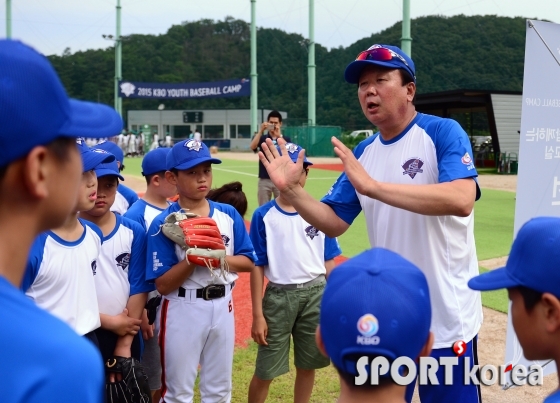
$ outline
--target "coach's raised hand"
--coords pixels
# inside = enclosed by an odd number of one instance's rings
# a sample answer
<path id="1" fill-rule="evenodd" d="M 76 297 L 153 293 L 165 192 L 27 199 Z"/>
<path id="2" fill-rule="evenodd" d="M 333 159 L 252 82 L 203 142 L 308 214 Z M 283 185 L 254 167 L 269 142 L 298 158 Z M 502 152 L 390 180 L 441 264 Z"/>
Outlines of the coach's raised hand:
<path id="1" fill-rule="evenodd" d="M 263 151 L 259 151 L 259 158 L 266 169 L 272 181 L 279 191 L 284 192 L 289 191 L 300 186 L 299 181 L 301 177 L 305 152 L 303 149 L 299 152 L 297 163 L 294 163 L 289 156 L 285 146 L 287 141 L 280 137 L 277 141 L 280 148 L 281 156 L 271 139 L 266 139 L 266 146 L 262 145 Z"/>

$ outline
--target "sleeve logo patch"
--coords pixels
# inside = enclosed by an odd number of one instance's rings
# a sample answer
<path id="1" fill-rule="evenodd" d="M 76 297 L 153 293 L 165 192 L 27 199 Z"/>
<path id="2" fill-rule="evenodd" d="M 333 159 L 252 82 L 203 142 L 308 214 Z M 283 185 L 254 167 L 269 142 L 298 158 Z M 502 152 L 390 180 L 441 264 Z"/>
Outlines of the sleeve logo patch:
<path id="1" fill-rule="evenodd" d="M 468 152 L 466 152 L 464 156 L 461 158 L 461 162 L 465 165 L 470 165 L 472 162 L 472 160 Z"/>

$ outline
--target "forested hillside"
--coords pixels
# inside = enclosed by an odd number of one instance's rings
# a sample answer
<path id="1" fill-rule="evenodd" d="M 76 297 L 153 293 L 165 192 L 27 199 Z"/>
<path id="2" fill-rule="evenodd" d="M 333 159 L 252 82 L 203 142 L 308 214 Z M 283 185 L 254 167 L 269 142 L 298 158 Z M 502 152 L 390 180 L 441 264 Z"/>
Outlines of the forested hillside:
<path id="1" fill-rule="evenodd" d="M 525 19 L 490 16 L 461 17 L 430 16 L 412 20 L 412 57 L 416 64 L 418 92 L 423 93 L 463 88 L 514 91 L 522 91 L 525 32 Z M 244 21 L 227 18 L 223 21 L 204 20 L 173 26 L 163 35 L 132 35 L 123 37 L 123 79 L 133 81 L 160 82 L 202 82 L 250 77 L 250 25 Z M 288 111 L 290 118 L 306 120 L 307 116 L 307 52 L 305 38 L 276 29 L 258 29 L 257 41 L 259 108 L 275 108 Z M 370 126 L 361 113 L 357 100 L 355 86 L 345 83 L 343 76 L 344 68 L 361 51 L 376 43 L 400 45 L 401 22 L 389 28 L 358 41 L 347 48 L 328 49 L 316 44 L 317 108 L 317 123 L 323 125 L 339 125 L 346 129 L 363 128 Z M 69 48 L 60 56 L 49 56 L 72 97 L 113 104 L 114 48 L 72 53 Z M 166 109 L 219 108 L 249 108 L 249 97 L 241 98 L 197 100 L 165 100 Z M 156 100 L 137 100 L 123 99 L 123 109 L 155 109 L 160 102 Z"/>

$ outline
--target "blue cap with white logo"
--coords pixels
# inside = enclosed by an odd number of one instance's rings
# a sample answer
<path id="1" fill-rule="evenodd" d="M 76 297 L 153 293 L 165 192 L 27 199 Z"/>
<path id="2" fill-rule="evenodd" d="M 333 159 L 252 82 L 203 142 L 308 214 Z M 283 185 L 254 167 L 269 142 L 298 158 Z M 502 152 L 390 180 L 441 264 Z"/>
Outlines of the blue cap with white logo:
<path id="1" fill-rule="evenodd" d="M 68 97 L 55 71 L 47 58 L 32 48 L 18 41 L 10 40 L 0 40 L 0 151 L 0 166 L 4 166 L 24 156 L 36 146 L 49 144 L 58 137 L 67 137 L 74 138 L 83 137 L 98 138 L 114 136 L 120 132 L 123 126 L 122 120 L 116 111 L 108 106 L 96 103 L 75 100 Z"/>
<path id="2" fill-rule="evenodd" d="M 119 180 L 124 181 L 124 177 L 120 173 L 116 160 L 112 160 L 114 161 L 99 164 L 95 168 L 95 173 L 98 178 L 111 175 L 116 176 Z"/>
<path id="3" fill-rule="evenodd" d="M 530 220 L 521 227 L 514 241 L 505 267 L 499 268 L 472 278 L 467 284 L 471 289 L 485 291 L 523 286 L 539 292 L 551 293 L 560 299 L 560 217 L 538 217 Z"/>
<path id="4" fill-rule="evenodd" d="M 396 253 L 380 248 L 373 248 L 341 264 L 330 273 L 322 299 L 320 315 L 321 334 L 327 354 L 338 369 L 349 374 L 358 375 L 356 365 L 359 358 L 365 355 L 386 357 L 390 362 L 403 355 L 415 360 L 428 340 L 431 321 L 431 310 L 429 290 L 426 278 L 420 269 Z"/>
<path id="5" fill-rule="evenodd" d="M 115 156 L 117 162 L 119 162 L 122 168 L 124 161 L 124 154 L 121 148 L 115 143 L 114 142 L 105 140 L 101 142 L 96 145 L 95 146 L 96 149 L 102 149 L 106 151 L 107 151 Z"/>
<path id="6" fill-rule="evenodd" d="M 150 175 L 167 170 L 167 157 L 172 148 L 161 147 L 150 151 L 145 155 L 142 161 L 142 175 L 146 176 Z"/>
<path id="7" fill-rule="evenodd" d="M 302 147 L 294 143 L 286 143 L 285 146 L 289 156 L 294 163 L 296 163 L 298 158 L 299 153 L 302 149 Z M 304 154 L 304 159 L 303 164 L 307 166 L 312 165 L 313 165 L 313 163 L 309 161 L 305 155 Z M 281 148 L 277 144 L 277 149 L 280 155 L 282 155 Z"/>
<path id="8" fill-rule="evenodd" d="M 93 170 L 100 164 L 115 161 L 115 157 L 111 154 L 104 150 L 98 149 L 90 149 L 87 145 L 85 139 L 81 138 L 77 138 L 76 142 L 81 155 L 83 167 L 83 172 L 87 172 Z"/>
<path id="9" fill-rule="evenodd" d="M 205 162 L 209 162 L 215 164 L 221 164 L 221 160 L 212 157 L 207 146 L 202 142 L 195 139 L 188 139 L 175 144 L 167 155 L 166 164 L 167 170 L 175 169 L 180 170 L 187 170 Z"/>

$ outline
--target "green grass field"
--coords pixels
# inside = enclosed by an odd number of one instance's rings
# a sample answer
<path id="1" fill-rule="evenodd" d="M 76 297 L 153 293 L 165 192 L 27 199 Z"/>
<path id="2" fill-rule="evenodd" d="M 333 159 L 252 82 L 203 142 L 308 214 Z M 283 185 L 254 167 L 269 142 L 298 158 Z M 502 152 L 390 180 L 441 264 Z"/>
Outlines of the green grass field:
<path id="1" fill-rule="evenodd" d="M 479 261 L 508 255 L 513 237 L 513 227 L 515 203 L 515 193 L 484 189 L 482 197 L 475 205 L 475 236 Z M 257 166 L 255 162 L 224 159 L 222 165 L 213 165 L 214 179 L 213 187 L 218 187 L 226 183 L 237 180 L 243 183 L 243 189 L 248 198 L 249 208 L 246 217 L 248 220 L 257 206 Z M 233 369 L 233 382 L 232 403 L 246 403 L 248 386 L 254 370 L 257 348 L 256 343 L 250 342 L 248 348 L 237 348 L 234 358 Z M 311 403 L 335 402 L 339 392 L 338 377 L 334 368 L 330 366 L 317 372 Z M 345 234 L 338 238 L 345 256 L 352 257 L 369 247 L 364 216 L 361 214 Z M 292 354 L 289 373 L 274 380 L 271 386 L 267 402 L 277 403 L 293 401 L 293 389 L 295 374 Z M 311 169 L 306 186 L 310 194 L 318 200 L 325 194 L 338 176 L 338 172 L 315 169 Z M 503 289 L 498 291 L 481 293 L 483 306 L 502 312 L 507 312 L 508 306 L 507 292 Z M 140 176 L 141 170 L 141 159 L 126 158 L 125 163 L 125 173 Z M 201 402 L 197 387 L 197 394 L 194 401 Z M 480 268 L 481 273 L 488 270 Z"/>

